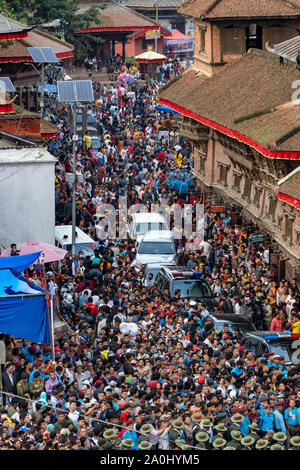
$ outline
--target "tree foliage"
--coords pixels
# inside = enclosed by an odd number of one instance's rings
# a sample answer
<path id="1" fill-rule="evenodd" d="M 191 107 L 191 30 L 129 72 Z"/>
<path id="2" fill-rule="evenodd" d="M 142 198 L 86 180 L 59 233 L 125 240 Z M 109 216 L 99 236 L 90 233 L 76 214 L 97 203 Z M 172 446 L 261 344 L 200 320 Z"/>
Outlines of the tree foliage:
<path id="1" fill-rule="evenodd" d="M 101 7 L 92 4 L 91 8 L 83 12 L 79 12 L 77 0 L 0 0 L 0 13 L 27 24 L 34 25 L 40 25 L 58 19 L 60 20 L 60 28 L 55 30 L 51 30 L 51 34 L 55 35 L 74 45 L 76 57 L 81 58 L 87 57 L 90 53 L 92 49 L 92 45 L 98 42 L 102 42 L 101 38 L 95 38 L 94 36 L 85 34 L 83 35 L 76 34 L 75 31 L 87 28 L 96 20 L 99 25 L 101 21 L 100 10 L 106 7 L 103 3 Z"/>

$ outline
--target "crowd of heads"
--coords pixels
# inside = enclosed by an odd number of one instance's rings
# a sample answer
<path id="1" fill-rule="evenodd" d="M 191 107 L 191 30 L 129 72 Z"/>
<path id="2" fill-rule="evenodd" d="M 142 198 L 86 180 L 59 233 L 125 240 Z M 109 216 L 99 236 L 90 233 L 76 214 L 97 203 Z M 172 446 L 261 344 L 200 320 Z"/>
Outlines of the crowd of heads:
<path id="1" fill-rule="evenodd" d="M 96 104 L 91 107 L 101 142 L 100 148 L 94 151 L 88 132 L 76 152 L 78 181 L 76 185 L 76 224 L 99 244 L 93 254 L 77 253 L 73 260 L 69 253 L 58 265 L 48 265 L 47 278 L 49 291 L 59 301 L 60 313 L 68 329 L 61 337 L 56 335 L 53 358 L 50 346 L 1 335 L 6 347 L 6 363 L 2 370 L 3 387 L 0 430 L 0 449 L 63 449 L 142 449 L 230 449 L 275 449 L 299 448 L 300 404 L 299 371 L 282 356 L 270 353 L 260 355 L 244 346 L 242 331 L 226 322 L 217 331 L 210 315 L 217 313 L 243 315 L 260 330 L 289 331 L 298 326 L 300 306 L 297 280 L 279 280 L 276 266 L 271 264 L 269 239 L 255 242 L 256 228 L 244 220 L 235 220 L 229 206 L 221 213 L 214 213 L 203 191 L 198 191 L 190 172 L 192 165 L 192 145 L 180 137 L 171 140 L 160 130 L 169 123 L 156 111 L 158 82 L 147 80 L 142 83 L 95 84 Z M 180 254 L 177 263 L 199 273 L 206 280 L 215 296 L 215 306 L 175 296 L 145 278 L 145 270 L 132 266 L 136 251 L 135 240 L 97 238 L 97 207 L 109 203 L 118 211 L 119 197 L 125 194 L 129 205 L 144 205 L 149 211 L 152 204 L 165 204 L 169 207 L 171 228 L 177 211 L 184 211 L 184 204 L 204 204 L 203 239 L 193 237 L 176 241 Z M 58 159 L 55 175 L 56 224 L 71 224 L 72 190 L 65 177 L 72 167 L 72 130 L 68 118 L 68 109 L 49 99 L 47 106 L 50 117 L 59 124 L 61 136 L 49 144 L 49 149 Z M 35 270 L 29 272 L 30 280 L 42 285 L 42 274 Z M 192 227 L 197 230 L 197 220 Z"/>

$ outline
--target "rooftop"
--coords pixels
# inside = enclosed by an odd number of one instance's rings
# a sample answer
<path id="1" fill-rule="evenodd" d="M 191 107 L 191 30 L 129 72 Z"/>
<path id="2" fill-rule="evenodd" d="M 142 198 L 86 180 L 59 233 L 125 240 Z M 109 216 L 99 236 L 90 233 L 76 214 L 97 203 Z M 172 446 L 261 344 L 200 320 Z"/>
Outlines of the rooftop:
<path id="1" fill-rule="evenodd" d="M 279 56 L 289 60 L 296 63 L 296 59 L 300 49 L 300 36 L 296 36 L 296 37 L 290 39 L 272 46 L 267 43 L 266 48 L 271 52 Z"/>
<path id="2" fill-rule="evenodd" d="M 74 56 L 73 55 L 73 47 L 72 45 L 46 33 L 38 30 L 33 30 L 28 32 L 28 36 L 27 37 L 14 40 L 13 43 L 6 48 L 0 48 L 0 63 L 13 62 L 34 62 L 28 51 L 28 47 L 51 47 L 56 55 L 60 59 Z"/>
<path id="3" fill-rule="evenodd" d="M 124 4 L 128 7 L 130 8 L 151 9 L 155 9 L 156 7 L 156 0 L 125 0 Z M 176 9 L 176 10 L 181 6 L 182 2 L 182 0 L 158 0 L 158 5 L 160 10 L 163 9 Z"/>
<path id="4" fill-rule="evenodd" d="M 5 164 L 19 164 L 34 163 L 38 162 L 39 163 L 43 163 L 56 162 L 56 158 L 54 157 L 43 147 L 29 148 L 0 149 L 0 165 Z"/>
<path id="5" fill-rule="evenodd" d="M 300 101 L 292 102 L 293 83 L 300 78 L 300 74 L 294 64 L 290 63 L 283 66 L 279 64 L 279 58 L 272 53 L 255 49 L 250 49 L 247 54 L 224 66 L 210 78 L 192 66 L 161 89 L 159 97 L 161 103 L 181 113 L 247 144 L 254 147 L 266 156 L 280 158 L 300 158 L 300 130 L 299 124 L 300 110 Z M 298 152 L 299 156 L 291 157 L 287 152 Z"/>
<path id="6" fill-rule="evenodd" d="M 281 180 L 278 183 L 279 192 L 289 196 L 296 199 L 300 201 L 300 166 L 298 166 L 298 167 Z"/>
<path id="7" fill-rule="evenodd" d="M 17 21 L 0 14 L 0 39 L 3 39 L 2 35 L 7 35 L 6 39 L 25 36 L 27 36 L 27 32 L 36 27 L 34 26 L 29 26 L 21 23 Z M 23 35 L 19 34 L 19 35 L 15 33 L 24 33 Z"/>
<path id="8" fill-rule="evenodd" d="M 85 32 L 118 31 L 132 31 L 160 29 L 161 28 L 156 22 L 137 12 L 121 4 L 118 4 L 114 2 L 106 3 L 102 2 L 88 1 L 79 2 L 80 12 L 86 11 L 93 6 L 100 6 L 105 4 L 107 6 L 102 10 L 100 10 L 99 21 L 92 24 L 87 29 L 83 29 L 77 32 Z"/>
<path id="9" fill-rule="evenodd" d="M 300 17 L 300 0 L 222 0 L 186 0 L 179 9 L 179 13 L 188 16 L 210 20 L 214 19 L 215 20 L 236 18 L 240 19 L 253 18 L 287 18 Z"/>

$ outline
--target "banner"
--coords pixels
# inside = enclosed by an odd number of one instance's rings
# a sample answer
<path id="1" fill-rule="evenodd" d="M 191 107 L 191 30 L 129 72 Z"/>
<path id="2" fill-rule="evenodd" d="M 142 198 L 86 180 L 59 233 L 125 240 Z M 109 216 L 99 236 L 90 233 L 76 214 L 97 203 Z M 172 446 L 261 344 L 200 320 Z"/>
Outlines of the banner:
<path id="1" fill-rule="evenodd" d="M 160 38 L 160 31 L 150 30 L 145 32 L 145 36 L 146 40 L 152 40 L 156 38 L 156 34 L 158 39 Z"/>
<path id="2" fill-rule="evenodd" d="M 192 53 L 194 50 L 194 39 L 192 38 L 186 38 L 188 39 L 172 40 L 166 40 L 164 43 L 164 53 L 166 54 L 171 53 L 175 54 L 180 53 Z"/>

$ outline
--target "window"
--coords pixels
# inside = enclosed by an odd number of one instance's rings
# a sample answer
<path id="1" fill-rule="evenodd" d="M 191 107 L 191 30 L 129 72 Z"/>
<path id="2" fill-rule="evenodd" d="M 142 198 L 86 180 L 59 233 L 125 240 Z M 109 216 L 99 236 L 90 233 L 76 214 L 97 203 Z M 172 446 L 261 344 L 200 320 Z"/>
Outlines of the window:
<path id="1" fill-rule="evenodd" d="M 254 196 L 253 204 L 254 203 L 258 208 L 260 204 L 260 198 L 262 193 L 262 189 L 258 187 L 255 187 Z"/>
<path id="2" fill-rule="evenodd" d="M 242 175 L 238 173 L 234 173 L 234 178 L 233 189 L 238 192 L 240 192 L 240 186 Z"/>
<path id="3" fill-rule="evenodd" d="M 275 219 L 275 214 L 277 203 L 277 199 L 273 197 L 270 197 L 269 200 L 268 216 L 273 220 Z"/>
<path id="4" fill-rule="evenodd" d="M 251 199 L 251 190 L 252 188 L 251 181 L 250 177 L 246 176 L 245 178 L 245 182 L 243 196 L 246 200 L 250 201 Z"/>
<path id="5" fill-rule="evenodd" d="M 200 38 L 199 41 L 199 51 L 200 53 L 204 53 L 205 51 L 206 41 L 205 43 L 206 30 L 206 26 L 202 25 L 198 25 Z"/>
<path id="6" fill-rule="evenodd" d="M 241 47 L 241 45 L 239 35 L 239 30 L 235 28 L 231 28 L 227 29 L 223 29 L 223 53 L 226 54 L 238 54 L 242 52 Z"/>
<path id="7" fill-rule="evenodd" d="M 292 238 L 292 224 L 293 218 L 289 216 L 286 216 L 285 229 L 285 235 L 287 239 L 291 240 Z"/>
<path id="8" fill-rule="evenodd" d="M 226 165 L 219 163 L 219 170 L 220 170 L 218 183 L 224 186 L 227 186 L 227 176 L 229 167 Z"/>

